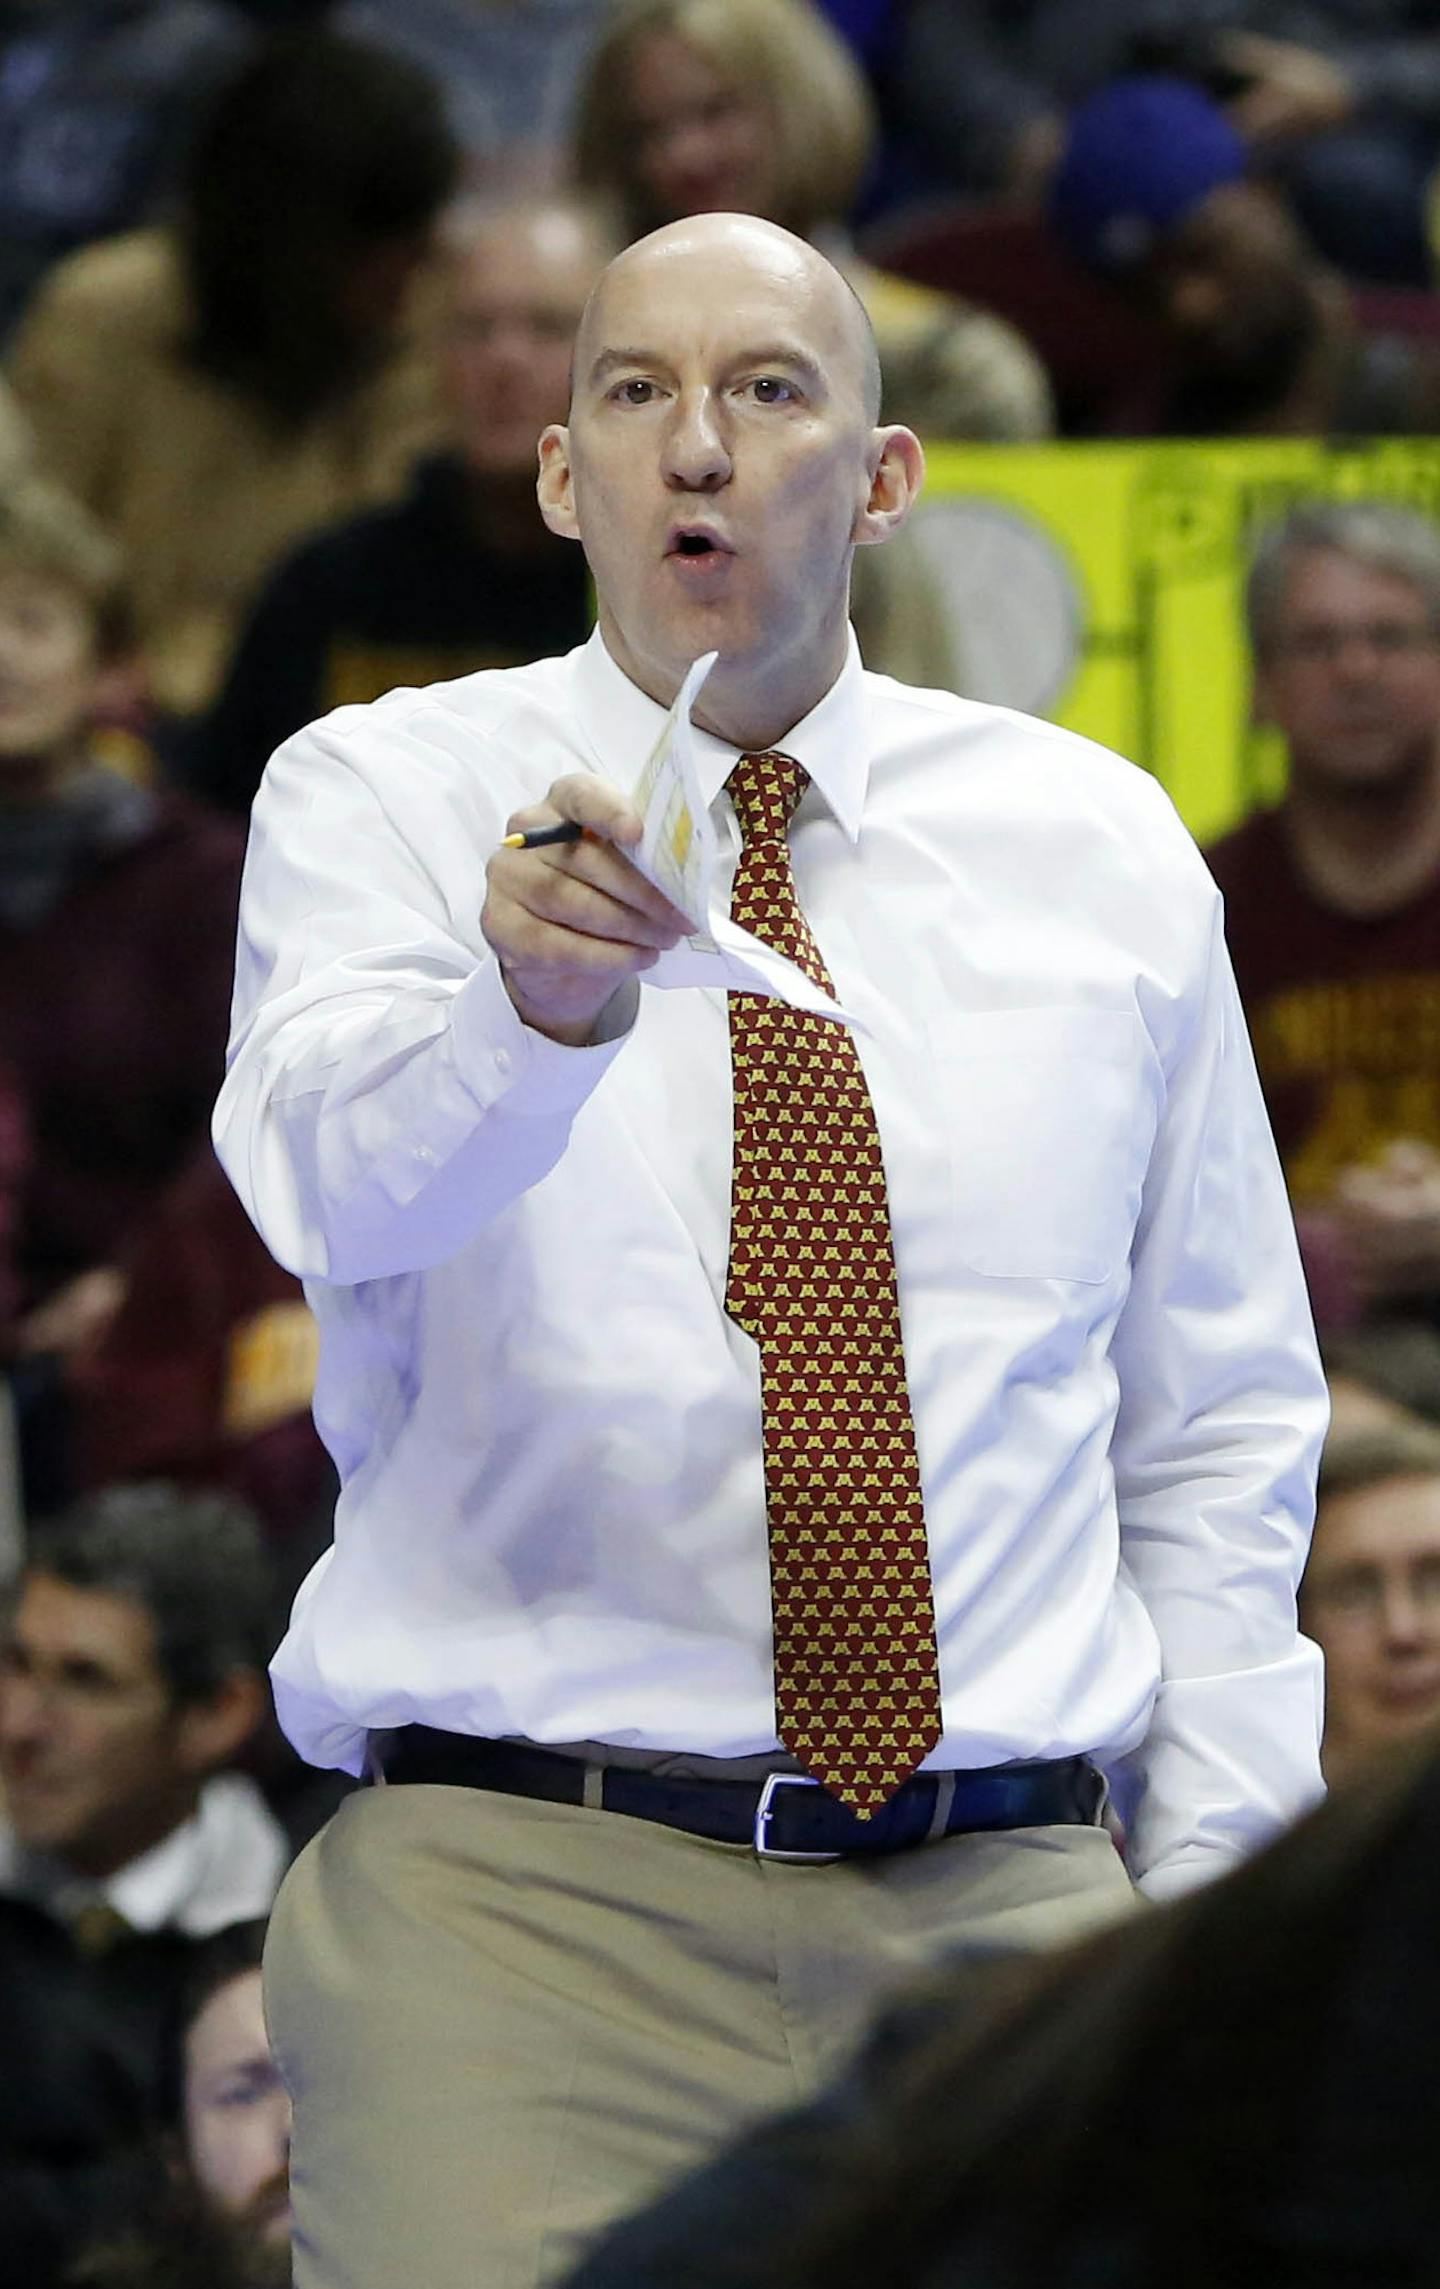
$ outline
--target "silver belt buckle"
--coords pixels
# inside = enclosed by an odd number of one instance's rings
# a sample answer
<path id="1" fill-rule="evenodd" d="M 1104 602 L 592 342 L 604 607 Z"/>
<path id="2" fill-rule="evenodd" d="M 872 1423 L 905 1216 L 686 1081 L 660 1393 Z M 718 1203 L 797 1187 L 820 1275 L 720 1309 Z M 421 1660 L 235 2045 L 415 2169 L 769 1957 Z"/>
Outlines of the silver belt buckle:
<path id="1" fill-rule="evenodd" d="M 814 1788 L 820 1785 L 811 1775 L 776 1770 L 767 1776 L 762 1787 L 754 1819 L 753 1847 L 758 1857 L 787 1863 L 810 1864 L 830 1864 L 844 1857 L 838 1852 L 818 1853 L 771 1849 L 768 1843 L 768 1828 L 773 1815 L 773 1801 L 778 1789 L 784 1786 Z"/>

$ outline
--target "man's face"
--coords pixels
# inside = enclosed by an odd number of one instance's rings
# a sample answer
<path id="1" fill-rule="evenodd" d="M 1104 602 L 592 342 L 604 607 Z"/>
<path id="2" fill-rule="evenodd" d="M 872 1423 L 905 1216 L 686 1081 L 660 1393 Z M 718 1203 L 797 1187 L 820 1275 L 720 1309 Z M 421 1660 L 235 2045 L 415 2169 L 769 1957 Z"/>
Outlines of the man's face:
<path id="1" fill-rule="evenodd" d="M 1408 580 L 1367 566 L 1335 550 L 1316 548 L 1292 560 L 1266 656 L 1256 667 L 1256 706 L 1287 740 L 1295 781 L 1340 790 L 1388 787 L 1431 765 L 1440 728 L 1440 647 L 1423 596 Z"/>
<path id="2" fill-rule="evenodd" d="M 1348 1764 L 1417 1733 L 1440 1713 L 1440 1479 L 1412 1475 L 1324 1499 L 1302 1593 L 1303 1623 L 1324 1651 L 1326 1670 L 1326 1766 L 1332 1779 Z"/>
<path id="3" fill-rule="evenodd" d="M 440 380 L 457 445 L 468 466 L 481 477 L 532 477 L 539 432 L 566 417 L 572 343 L 579 318 L 601 264 L 596 242 L 578 219 L 553 208 L 496 216 L 464 250 L 450 255 Z"/>
<path id="4" fill-rule="evenodd" d="M 1258 388 L 1276 367 L 1288 372 L 1313 323 L 1309 260 L 1289 215 L 1265 190 L 1248 182 L 1218 186 L 1165 238 L 1146 272 L 1148 297 L 1198 366 L 1240 379 L 1253 378 Z"/>
<path id="5" fill-rule="evenodd" d="M 129 1597 L 79 1587 L 37 1571 L 24 1581 L 0 1662 L 0 1800 L 13 1830 L 25 1846 L 55 1855 L 80 1874 L 101 1877 L 124 1865 L 175 1825 L 194 1777 L 188 1754 L 185 1717 L 177 1712 L 158 1664 L 154 1627 L 147 1612 Z"/>
<path id="6" fill-rule="evenodd" d="M 99 673 L 91 614 L 76 593 L 54 575 L 15 566 L 0 569 L 0 789 L 8 768 L 47 758 L 73 746 L 83 734 L 95 706 Z"/>
<path id="7" fill-rule="evenodd" d="M 263 2015 L 261 1974 L 258 1969 L 238 1976 L 211 1996 L 186 2033 L 184 2067 L 184 2126 L 186 2151 L 191 2173 L 203 2197 L 219 2214 L 263 2242 L 288 2245 L 291 2228 L 288 2164 L 291 2127 L 291 2104 L 270 2051 Z"/>
<path id="8" fill-rule="evenodd" d="M 613 657 L 649 696 L 668 705 L 693 659 L 712 648 L 722 654 L 710 692 L 743 691 L 768 707 L 777 736 L 818 701 L 843 664 L 851 551 L 862 530 L 884 435 L 869 422 L 862 345 L 845 307 L 845 289 L 814 257 L 766 227 L 709 217 L 644 242 L 611 269 L 581 332 L 569 430 L 548 430 L 542 442 L 541 505 L 552 528 L 582 538 L 595 576 L 601 628 Z"/>

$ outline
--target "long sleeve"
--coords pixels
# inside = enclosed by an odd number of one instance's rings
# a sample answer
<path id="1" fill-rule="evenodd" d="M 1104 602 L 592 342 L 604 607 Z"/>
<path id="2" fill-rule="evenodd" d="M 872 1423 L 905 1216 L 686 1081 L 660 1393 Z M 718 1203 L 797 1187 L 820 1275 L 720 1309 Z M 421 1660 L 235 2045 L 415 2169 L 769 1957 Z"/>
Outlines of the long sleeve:
<path id="1" fill-rule="evenodd" d="M 1160 1642 L 1161 1681 L 1139 1770 L 1142 1787 L 1132 1829 L 1132 1860 L 1146 1890 L 1160 1898 L 1218 1870 L 1294 1817 L 1319 1790 L 1320 1657 L 1296 1632 L 1295 1593 L 1312 1523 L 1314 1480 L 1327 1409 L 1293 1228 L 1221 931 L 1217 898 L 1202 986 L 1172 1068 L 1165 1113 L 1147 1178 L 1130 1291 L 1112 1351 L 1122 1399 L 1113 1449 L 1123 1564 L 1144 1602 Z"/>
<path id="2" fill-rule="evenodd" d="M 505 806 L 477 753 L 463 810 L 426 783 L 433 766 L 394 715 L 367 730 L 367 766 L 335 730 L 349 711 L 293 738 L 273 759 L 256 800 L 243 887 L 229 1066 L 213 1129 L 219 1157 L 274 1257 L 294 1273 L 346 1285 L 440 1263 L 555 1166 L 575 1115 L 621 1045 L 621 1036 L 589 1049 L 563 1049 L 522 1025 L 479 928 L 486 858 L 504 831 Z"/>

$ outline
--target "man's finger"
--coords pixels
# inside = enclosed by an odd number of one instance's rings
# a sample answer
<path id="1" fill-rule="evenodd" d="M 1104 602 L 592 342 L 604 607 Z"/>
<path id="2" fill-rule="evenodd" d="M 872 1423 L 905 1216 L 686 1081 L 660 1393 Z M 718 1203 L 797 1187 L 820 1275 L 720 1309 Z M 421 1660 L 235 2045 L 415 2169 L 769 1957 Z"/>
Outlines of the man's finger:
<path id="1" fill-rule="evenodd" d="M 512 814 L 506 832 L 517 832 L 569 820 L 599 837 L 629 849 L 640 840 L 644 824 L 622 792 L 595 774 L 575 773 L 553 783 L 543 802 Z"/>
<path id="2" fill-rule="evenodd" d="M 673 944 L 688 926 L 663 897 L 637 877 L 650 898 L 617 894 L 612 880 L 552 866 L 531 868 L 517 881 L 507 881 L 496 868 L 493 880 L 514 907 L 535 919 L 583 937 L 595 937 L 659 948 Z"/>
<path id="3" fill-rule="evenodd" d="M 548 846 L 535 851 L 497 850 L 487 867 L 492 882 L 502 883 L 518 904 L 559 919 L 565 914 L 554 902 L 571 882 L 588 886 L 647 923 L 682 934 L 693 926 L 612 841 L 588 831 L 581 841 Z"/>

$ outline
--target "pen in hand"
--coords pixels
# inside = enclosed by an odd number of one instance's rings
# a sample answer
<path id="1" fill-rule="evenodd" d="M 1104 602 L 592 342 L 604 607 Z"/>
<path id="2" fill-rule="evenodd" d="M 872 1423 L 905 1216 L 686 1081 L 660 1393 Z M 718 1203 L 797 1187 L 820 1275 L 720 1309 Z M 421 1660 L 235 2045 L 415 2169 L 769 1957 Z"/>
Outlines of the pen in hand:
<path id="1" fill-rule="evenodd" d="M 555 825 L 509 834 L 502 839 L 499 848 L 515 850 L 531 850 L 578 841 L 584 833 L 583 827 L 575 821 L 565 821 Z"/>

